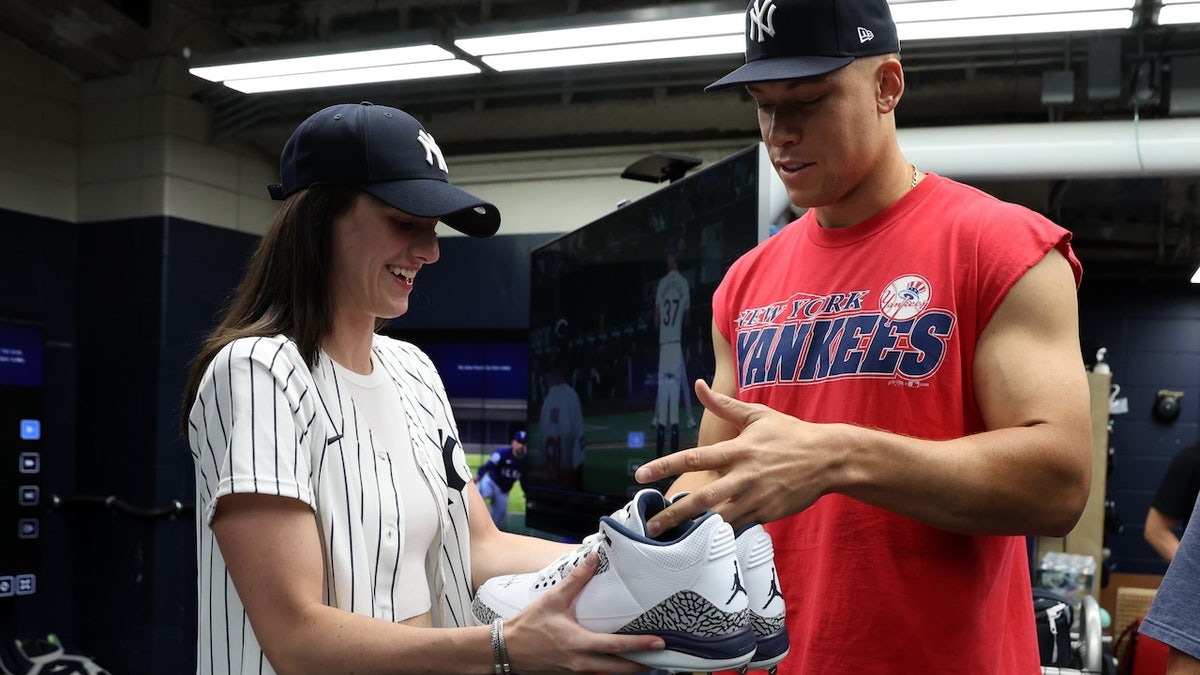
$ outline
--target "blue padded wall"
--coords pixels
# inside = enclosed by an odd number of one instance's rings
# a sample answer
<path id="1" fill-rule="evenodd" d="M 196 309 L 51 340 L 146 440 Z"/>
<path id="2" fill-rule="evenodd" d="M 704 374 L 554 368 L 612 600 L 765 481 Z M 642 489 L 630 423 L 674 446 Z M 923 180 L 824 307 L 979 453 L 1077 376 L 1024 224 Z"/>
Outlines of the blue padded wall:
<path id="1" fill-rule="evenodd" d="M 1080 295 L 1081 337 L 1107 349 L 1107 359 L 1113 372 L 1113 383 L 1120 386 L 1119 396 L 1128 398 L 1129 413 L 1113 415 L 1110 442 L 1113 452 L 1113 467 L 1107 481 L 1108 497 L 1115 501 L 1123 532 L 1106 534 L 1105 543 L 1111 549 L 1117 572 L 1163 574 L 1167 566 L 1144 540 L 1142 526 L 1157 487 L 1172 457 L 1178 450 L 1200 440 L 1200 287 L 1174 282 L 1088 283 L 1086 272 Z M 1181 413 L 1174 422 L 1164 424 L 1153 419 L 1152 410 L 1159 389 L 1183 391 Z"/>

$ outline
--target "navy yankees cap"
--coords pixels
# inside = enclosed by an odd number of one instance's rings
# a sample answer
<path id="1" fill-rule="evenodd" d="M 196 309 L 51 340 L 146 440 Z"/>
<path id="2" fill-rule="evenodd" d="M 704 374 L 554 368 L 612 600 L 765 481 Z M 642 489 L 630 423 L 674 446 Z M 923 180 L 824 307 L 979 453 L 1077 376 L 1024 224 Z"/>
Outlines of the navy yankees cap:
<path id="1" fill-rule="evenodd" d="M 450 183 L 445 159 L 433 138 L 414 117 L 395 108 L 363 102 L 330 106 L 312 115 L 299 125 L 285 144 L 280 161 L 281 183 L 268 186 L 272 199 L 282 200 L 301 190 L 317 184 L 355 185 L 394 208 L 416 216 L 437 218 L 462 233 L 477 237 L 488 237 L 497 232 L 501 215 L 495 206 Z"/>
<path id="2" fill-rule="evenodd" d="M 512 440 L 522 443 L 527 443 L 527 432 L 524 430 L 519 430 L 514 433 Z"/>
<path id="3" fill-rule="evenodd" d="M 757 82 L 792 79 L 822 75 L 844 67 L 859 57 L 900 52 L 896 27 L 886 0 L 751 0 L 746 11 L 746 37 L 745 64 L 707 87 L 706 92 Z"/>

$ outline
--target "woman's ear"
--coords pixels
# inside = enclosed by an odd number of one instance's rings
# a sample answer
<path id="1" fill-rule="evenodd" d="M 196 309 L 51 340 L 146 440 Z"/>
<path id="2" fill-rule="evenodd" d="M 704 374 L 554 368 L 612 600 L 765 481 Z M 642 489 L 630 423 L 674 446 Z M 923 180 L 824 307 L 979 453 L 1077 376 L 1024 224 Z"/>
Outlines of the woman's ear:
<path id="1" fill-rule="evenodd" d="M 888 56 L 879 62 L 876 72 L 878 91 L 877 99 L 878 111 L 882 114 L 891 113 L 897 106 L 903 94 L 905 86 L 903 70 L 899 59 L 894 56 Z"/>

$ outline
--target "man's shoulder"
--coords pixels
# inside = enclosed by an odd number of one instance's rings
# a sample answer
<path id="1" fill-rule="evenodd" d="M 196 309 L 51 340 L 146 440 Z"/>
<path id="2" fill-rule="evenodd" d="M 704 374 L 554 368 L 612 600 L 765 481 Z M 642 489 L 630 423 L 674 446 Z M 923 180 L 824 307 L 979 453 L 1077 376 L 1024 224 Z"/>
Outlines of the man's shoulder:
<path id="1" fill-rule="evenodd" d="M 936 176 L 937 184 L 932 196 L 937 197 L 928 204 L 937 210 L 956 205 L 968 210 L 974 215 L 973 222 L 979 222 L 991 215 L 1007 218 L 1020 217 L 1049 222 L 1046 216 L 1024 205 L 1008 201 L 974 186 L 968 185 L 943 176 Z"/>

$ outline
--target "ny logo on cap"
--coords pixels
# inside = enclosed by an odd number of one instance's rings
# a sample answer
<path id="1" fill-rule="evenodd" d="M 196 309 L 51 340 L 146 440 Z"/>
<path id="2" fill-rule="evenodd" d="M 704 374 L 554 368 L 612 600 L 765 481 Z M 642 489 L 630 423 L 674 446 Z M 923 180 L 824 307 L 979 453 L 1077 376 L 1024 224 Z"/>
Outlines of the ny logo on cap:
<path id="1" fill-rule="evenodd" d="M 773 38 L 776 33 L 773 23 L 774 14 L 777 8 L 774 4 L 774 0 L 755 0 L 754 5 L 747 11 L 750 22 L 748 29 L 748 39 L 754 39 L 758 42 L 764 42 L 768 35 Z"/>
<path id="2" fill-rule="evenodd" d="M 436 158 L 436 166 L 444 172 L 449 172 L 442 152 L 433 137 L 423 129 L 419 129 L 417 139 L 425 149 L 425 159 L 431 166 L 435 165 Z"/>
<path id="3" fill-rule="evenodd" d="M 873 32 L 866 28 L 860 26 L 857 28 L 860 44 L 867 42 L 871 40 L 875 37 Z"/>

